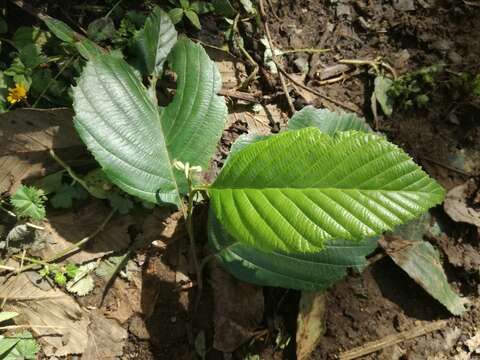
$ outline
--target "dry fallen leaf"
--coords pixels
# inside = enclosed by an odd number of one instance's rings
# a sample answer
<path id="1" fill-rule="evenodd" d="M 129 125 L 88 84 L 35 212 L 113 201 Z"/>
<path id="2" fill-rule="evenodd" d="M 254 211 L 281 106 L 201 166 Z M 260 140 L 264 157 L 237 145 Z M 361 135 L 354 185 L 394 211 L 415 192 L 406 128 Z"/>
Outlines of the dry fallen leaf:
<path id="1" fill-rule="evenodd" d="M 0 115 L 0 193 L 13 193 L 24 179 L 45 175 L 52 165 L 57 166 L 47 150 L 52 147 L 63 160 L 75 159 L 85 153 L 85 148 L 75 131 L 72 120 L 73 112 L 69 109 L 52 109 L 48 110 L 30 109 L 18 109 Z"/>
<path id="2" fill-rule="evenodd" d="M 44 344 L 42 348 L 46 356 L 65 356 L 69 354 L 82 354 L 87 345 L 87 328 L 90 322 L 88 313 L 79 306 L 74 299 L 56 288 L 52 288 L 47 291 L 42 290 L 32 284 L 25 274 L 21 274 L 16 277 L 12 277 L 0 287 L 0 298 L 8 297 L 4 310 L 17 312 L 22 315 L 15 319 L 16 323 L 33 325 L 32 330 Z"/>
<path id="3" fill-rule="evenodd" d="M 299 307 L 299 313 L 297 318 L 296 349 L 297 359 L 300 360 L 308 359 L 311 354 L 315 349 L 321 340 L 326 330 L 325 322 L 326 308 L 326 292 L 302 292 Z"/>
<path id="4" fill-rule="evenodd" d="M 214 341 L 213 345 L 215 349 L 225 352 L 232 352 L 251 338 L 262 320 L 264 311 L 264 301 L 262 288 L 257 286 L 245 283 L 238 280 L 223 270 L 218 264 L 214 263 L 211 267 L 211 276 L 214 292 Z"/>
<path id="5" fill-rule="evenodd" d="M 105 318 L 98 310 L 90 313 L 90 319 L 91 321 L 88 327 L 88 339 L 87 346 L 82 356 L 82 360 L 115 359 L 122 355 L 124 343 L 128 336 L 127 330 L 123 328 L 114 320 Z"/>
<path id="6" fill-rule="evenodd" d="M 475 187 L 475 184 L 473 180 L 467 182 L 452 189 L 448 192 L 444 201 L 444 210 L 454 221 L 459 222 L 463 222 L 471 224 L 476 226 L 480 229 L 480 212 L 474 209 L 468 205 L 467 200 L 470 194 L 472 187 Z"/>

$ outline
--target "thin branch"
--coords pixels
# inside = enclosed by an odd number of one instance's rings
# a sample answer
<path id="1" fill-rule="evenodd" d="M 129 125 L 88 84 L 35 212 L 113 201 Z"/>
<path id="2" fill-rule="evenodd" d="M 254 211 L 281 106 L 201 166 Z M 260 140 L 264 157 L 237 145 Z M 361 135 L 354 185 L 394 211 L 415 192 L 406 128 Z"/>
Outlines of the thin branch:
<path id="1" fill-rule="evenodd" d="M 265 30 L 266 35 L 272 55 L 272 60 L 276 66 L 279 71 L 279 77 L 283 91 L 289 105 L 292 115 L 295 114 L 296 110 L 294 106 L 291 98 L 284 78 L 276 57 L 275 48 L 274 48 L 272 39 L 269 27 L 264 4 L 262 0 L 260 0 L 259 3 L 261 16 Z"/>
<path id="2" fill-rule="evenodd" d="M 437 331 L 446 327 L 448 323 L 447 319 L 425 324 L 409 330 L 401 332 L 397 334 L 387 336 L 379 340 L 366 343 L 358 347 L 342 353 L 339 356 L 339 360 L 352 360 L 378 351 L 401 342 L 421 336 L 431 332 Z"/>
<path id="3" fill-rule="evenodd" d="M 68 247 L 55 254 L 49 258 L 42 261 L 46 263 L 50 263 L 62 258 L 68 255 L 72 252 L 80 248 L 100 233 L 111 219 L 117 210 L 113 209 L 93 233 Z M 22 272 L 35 268 L 40 265 L 33 263 L 26 266 L 22 267 L 15 271 L 17 275 Z"/>

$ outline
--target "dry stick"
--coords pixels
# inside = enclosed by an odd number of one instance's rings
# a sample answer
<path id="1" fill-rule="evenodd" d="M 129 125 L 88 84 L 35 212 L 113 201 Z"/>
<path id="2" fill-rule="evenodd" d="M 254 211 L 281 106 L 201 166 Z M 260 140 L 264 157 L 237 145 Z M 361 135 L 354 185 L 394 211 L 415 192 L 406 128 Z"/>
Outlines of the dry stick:
<path id="1" fill-rule="evenodd" d="M 404 341 L 411 339 L 445 328 L 448 322 L 447 320 L 440 320 L 405 331 L 392 335 L 387 336 L 382 339 L 366 343 L 354 349 L 344 352 L 339 355 L 339 360 L 352 360 L 375 352 Z"/>
<path id="2" fill-rule="evenodd" d="M 388 64 L 382 61 L 378 60 L 370 60 L 348 59 L 343 59 L 338 62 L 342 64 L 357 65 L 357 66 L 366 65 L 370 66 L 375 69 L 378 74 L 379 69 L 377 68 L 380 66 L 385 68 L 390 71 L 394 78 L 395 79 L 398 77 L 394 68 Z"/>
<path id="3" fill-rule="evenodd" d="M 275 49 L 273 46 L 273 42 L 271 36 L 270 29 L 269 31 L 268 21 L 266 17 L 266 13 L 264 5 L 263 0 L 260 0 L 259 4 L 260 6 L 260 10 L 261 16 L 265 30 L 270 49 L 272 53 L 272 59 L 274 63 L 279 71 L 279 77 L 283 90 L 291 111 L 292 115 L 295 114 L 296 111 L 289 93 L 284 77 L 276 59 Z"/>
<path id="4" fill-rule="evenodd" d="M 460 174 L 466 176 L 474 176 L 474 174 L 470 174 L 462 170 L 452 166 L 445 164 L 440 161 L 433 159 L 429 157 L 424 156 L 420 156 L 420 159 L 422 159 L 434 164 L 440 166 L 444 168 Z"/>

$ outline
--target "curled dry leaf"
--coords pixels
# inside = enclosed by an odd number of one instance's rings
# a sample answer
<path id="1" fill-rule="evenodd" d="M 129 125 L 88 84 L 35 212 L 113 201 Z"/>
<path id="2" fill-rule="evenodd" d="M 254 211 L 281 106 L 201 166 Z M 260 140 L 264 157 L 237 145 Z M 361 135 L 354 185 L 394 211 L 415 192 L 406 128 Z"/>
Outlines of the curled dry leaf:
<path id="1" fill-rule="evenodd" d="M 444 211 L 455 221 L 468 223 L 476 226 L 480 229 L 480 212 L 468 205 L 468 200 L 471 194 L 475 189 L 475 182 L 471 180 L 450 190 L 447 194 L 444 203 Z"/>
<path id="2" fill-rule="evenodd" d="M 297 318 L 296 349 L 297 359 L 299 360 L 308 359 L 321 340 L 326 330 L 325 320 L 326 310 L 326 292 L 309 292 L 303 291 L 301 295 L 299 306 L 299 313 Z"/>

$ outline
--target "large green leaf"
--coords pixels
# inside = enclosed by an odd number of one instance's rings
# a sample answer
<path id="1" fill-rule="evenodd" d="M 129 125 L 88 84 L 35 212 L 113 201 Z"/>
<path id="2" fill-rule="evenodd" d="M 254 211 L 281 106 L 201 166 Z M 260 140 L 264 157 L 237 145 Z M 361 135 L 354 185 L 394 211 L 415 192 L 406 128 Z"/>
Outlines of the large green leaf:
<path id="1" fill-rule="evenodd" d="M 223 98 L 216 95 L 221 85 L 221 79 L 215 65 L 208 57 L 203 48 L 187 39 L 181 39 L 174 47 L 169 58 L 172 69 L 177 73 L 177 92 L 172 102 L 162 111 L 162 115 L 135 72 L 124 60 L 108 55 L 101 55 L 88 62 L 73 92 L 74 96 L 75 125 L 81 137 L 102 167 L 112 182 L 128 193 L 152 202 L 160 201 L 174 203 L 178 203 L 181 194 L 187 191 L 183 173 L 173 171 L 172 163 L 174 159 L 206 167 L 215 149 L 222 132 L 226 115 L 226 106 Z"/>
<path id="2" fill-rule="evenodd" d="M 229 234 L 240 242 L 264 251 L 273 251 L 312 253 L 324 249 L 327 241 L 334 239 L 361 240 L 367 237 L 372 237 L 420 215 L 426 210 L 442 201 L 444 194 L 443 189 L 420 169 L 406 153 L 380 136 L 355 131 L 343 132 L 331 137 L 314 127 L 287 132 L 248 146 L 227 163 L 216 180 L 208 190 L 214 212 Z"/>
<path id="3" fill-rule="evenodd" d="M 173 24 L 168 14 L 163 11 L 159 7 L 155 7 L 151 14 L 146 20 L 144 28 L 137 32 L 135 36 L 135 44 L 139 52 L 142 56 L 141 60 L 145 69 L 148 74 L 154 74 L 157 76 L 163 72 L 163 65 L 172 48 L 177 40 L 177 33 Z"/>
<path id="4" fill-rule="evenodd" d="M 288 130 L 295 130 L 308 127 L 316 127 L 326 134 L 333 135 L 337 132 L 341 131 L 354 130 L 368 132 L 372 131 L 364 119 L 359 117 L 353 113 L 333 112 L 327 109 L 317 109 L 312 106 L 307 106 L 295 113 L 289 121 L 288 124 Z"/>
<path id="5" fill-rule="evenodd" d="M 212 210 L 210 210 L 208 227 L 209 235 L 209 242 L 215 252 L 219 252 L 220 259 L 225 268 L 239 279 L 262 286 L 275 286 L 303 290 L 324 290 L 345 276 L 347 267 L 360 270 L 366 265 L 365 256 L 372 252 L 377 246 L 377 239 L 367 239 L 357 242 L 342 240 L 336 240 L 326 241 L 324 250 L 317 253 L 308 254 L 296 253 L 288 253 L 276 250 L 267 252 L 261 251 L 251 246 L 236 241 L 225 231 Z"/>

